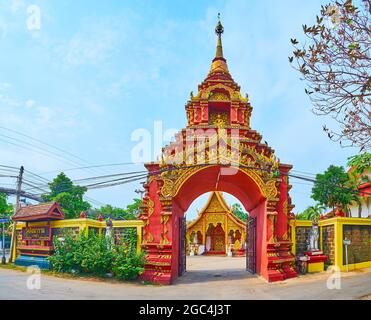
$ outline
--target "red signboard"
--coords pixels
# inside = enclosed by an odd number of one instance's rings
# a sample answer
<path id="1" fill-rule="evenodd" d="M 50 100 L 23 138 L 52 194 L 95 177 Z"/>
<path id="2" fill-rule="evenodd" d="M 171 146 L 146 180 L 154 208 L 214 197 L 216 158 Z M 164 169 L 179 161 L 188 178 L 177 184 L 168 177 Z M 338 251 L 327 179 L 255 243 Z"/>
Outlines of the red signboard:
<path id="1" fill-rule="evenodd" d="M 22 229 L 22 240 L 25 241 L 33 240 L 50 241 L 52 238 L 51 226 L 33 226 L 31 227 L 26 227 Z"/>

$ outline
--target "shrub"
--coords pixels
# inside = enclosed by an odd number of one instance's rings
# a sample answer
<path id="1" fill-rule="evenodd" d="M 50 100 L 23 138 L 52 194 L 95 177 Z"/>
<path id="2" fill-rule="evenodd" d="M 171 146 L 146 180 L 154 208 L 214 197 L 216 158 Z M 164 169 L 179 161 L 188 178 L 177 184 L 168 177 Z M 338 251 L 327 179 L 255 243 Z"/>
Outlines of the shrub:
<path id="1" fill-rule="evenodd" d="M 59 272 L 89 274 L 99 276 L 103 276 L 109 273 L 113 273 L 116 278 L 126 280 L 132 280 L 136 278 L 143 272 L 144 260 L 144 254 L 136 254 L 136 246 L 129 242 L 121 245 L 115 245 L 110 249 L 105 237 L 91 233 L 87 236 L 84 232 L 74 236 L 69 233 L 64 236 L 64 241 L 59 241 L 56 237 L 54 240 L 55 253 L 49 258 L 53 270 Z"/>
<path id="2" fill-rule="evenodd" d="M 136 279 L 139 275 L 143 273 L 144 269 L 144 253 L 137 254 L 136 252 L 125 246 L 116 246 L 114 255 L 112 271 L 116 278 L 124 280 L 131 280 Z"/>

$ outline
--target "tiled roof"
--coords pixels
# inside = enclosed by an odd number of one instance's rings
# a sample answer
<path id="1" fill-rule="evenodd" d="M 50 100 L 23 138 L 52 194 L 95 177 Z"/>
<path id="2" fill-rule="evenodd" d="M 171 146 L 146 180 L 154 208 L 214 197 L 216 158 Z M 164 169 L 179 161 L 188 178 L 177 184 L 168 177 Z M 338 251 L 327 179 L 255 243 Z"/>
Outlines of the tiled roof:
<path id="1" fill-rule="evenodd" d="M 12 219 L 16 221 L 32 221 L 49 220 L 53 220 L 64 219 L 64 214 L 59 205 L 55 202 L 50 202 L 46 203 L 43 203 L 35 205 L 31 205 L 24 207 L 20 207 L 12 218 Z"/>

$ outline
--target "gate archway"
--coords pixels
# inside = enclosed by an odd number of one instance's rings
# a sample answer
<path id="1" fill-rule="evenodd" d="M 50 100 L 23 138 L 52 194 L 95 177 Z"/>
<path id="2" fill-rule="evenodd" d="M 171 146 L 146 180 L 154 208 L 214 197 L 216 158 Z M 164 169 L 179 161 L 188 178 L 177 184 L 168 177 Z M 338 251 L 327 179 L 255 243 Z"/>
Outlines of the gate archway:
<path id="1" fill-rule="evenodd" d="M 224 30 L 219 20 L 216 30 L 218 37 L 216 55 L 213 60 L 209 74 L 199 87 L 197 96 L 191 95 L 186 107 L 188 123 L 186 128 L 176 134 L 175 141 L 163 148 L 160 162 L 146 164 L 149 175 L 145 188 L 141 218 L 144 222 L 143 246 L 147 253 L 147 261 L 142 279 L 168 285 L 183 273 L 179 268 L 181 257 L 180 227 L 184 227 L 182 218 L 190 205 L 198 196 L 210 191 L 224 191 L 238 198 L 252 218 L 256 218 L 256 272 L 270 281 L 282 280 L 296 275 L 293 266 L 294 258 L 291 252 L 291 244 L 289 240 L 289 224 L 290 212 L 293 207 L 289 195 L 288 173 L 292 166 L 280 163 L 274 155 L 274 151 L 265 143 L 261 143 L 262 138 L 260 134 L 250 128 L 250 117 L 252 109 L 247 96 L 243 98 L 240 93 L 240 88 L 230 75 L 222 50 L 221 35 Z"/>

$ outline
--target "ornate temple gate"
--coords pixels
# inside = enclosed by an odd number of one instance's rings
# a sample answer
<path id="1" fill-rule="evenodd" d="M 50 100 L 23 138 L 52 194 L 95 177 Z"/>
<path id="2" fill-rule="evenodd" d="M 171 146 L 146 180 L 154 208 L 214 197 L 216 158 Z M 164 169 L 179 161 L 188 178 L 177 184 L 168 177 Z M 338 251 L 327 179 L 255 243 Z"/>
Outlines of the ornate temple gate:
<path id="1" fill-rule="evenodd" d="M 250 127 L 250 118 L 252 110 L 248 96 L 242 98 L 239 87 L 230 74 L 223 53 L 221 39 L 223 28 L 219 20 L 216 30 L 218 37 L 216 54 L 207 77 L 199 86 L 197 95 L 190 94 L 190 99 L 186 105 L 187 127 L 175 135 L 175 141 L 163 148 L 160 161 L 146 164 L 148 175 L 140 218 L 144 221 L 143 248 L 147 253 L 145 269 L 141 279 L 162 284 L 170 284 L 185 271 L 184 249 L 182 231 L 184 224 L 182 219 L 192 202 L 202 194 L 212 191 L 223 191 L 235 196 L 243 205 L 251 218 L 257 218 L 255 225 L 256 232 L 255 241 L 255 272 L 271 282 L 297 276 L 293 266 L 294 261 L 289 234 L 289 221 L 293 207 L 289 194 L 290 186 L 288 180 L 288 174 L 292 166 L 280 163 L 273 151 L 266 143 L 262 143 L 262 136 Z"/>
<path id="2" fill-rule="evenodd" d="M 187 228 L 186 217 L 180 217 L 179 220 L 179 229 L 180 233 L 179 248 L 179 268 L 178 275 L 181 276 L 186 272 L 186 230 Z"/>
<path id="3" fill-rule="evenodd" d="M 257 218 L 255 217 L 248 217 L 246 227 L 246 270 L 251 273 L 254 274 L 256 273 L 256 222 Z"/>

